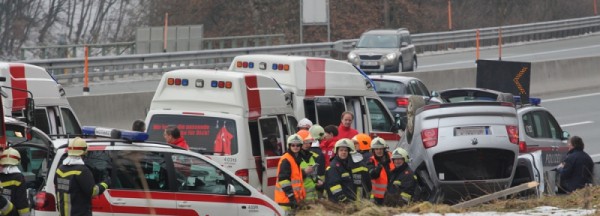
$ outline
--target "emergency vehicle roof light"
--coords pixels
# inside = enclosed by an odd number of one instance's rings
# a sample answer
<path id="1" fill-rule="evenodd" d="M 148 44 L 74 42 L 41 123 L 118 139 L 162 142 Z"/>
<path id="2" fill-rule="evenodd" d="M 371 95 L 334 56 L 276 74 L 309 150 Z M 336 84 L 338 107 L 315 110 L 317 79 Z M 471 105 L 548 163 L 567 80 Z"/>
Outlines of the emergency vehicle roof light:
<path id="1" fill-rule="evenodd" d="M 83 126 L 82 131 L 83 135 L 94 136 L 104 137 L 118 139 L 122 139 L 130 141 L 136 141 L 141 142 L 147 140 L 149 136 L 147 133 L 134 131 L 116 129 L 112 128 L 107 128 L 92 126 Z"/>
<path id="2" fill-rule="evenodd" d="M 529 100 L 529 102 L 531 105 L 538 106 L 541 104 L 541 98 L 530 97 Z M 522 104 L 521 101 L 521 97 L 519 96 L 513 96 L 515 103 L 516 104 Z"/>

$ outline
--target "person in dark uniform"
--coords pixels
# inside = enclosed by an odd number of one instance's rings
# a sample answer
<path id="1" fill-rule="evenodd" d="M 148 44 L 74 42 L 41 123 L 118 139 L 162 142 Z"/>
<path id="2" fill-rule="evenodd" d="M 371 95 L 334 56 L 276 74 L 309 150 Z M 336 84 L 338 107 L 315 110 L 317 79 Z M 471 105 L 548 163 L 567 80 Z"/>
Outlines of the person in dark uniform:
<path id="1" fill-rule="evenodd" d="M 353 162 L 351 161 L 350 154 L 354 145 L 352 140 L 344 138 L 337 141 L 334 147 L 335 155 L 331 161 L 329 167 L 327 168 L 325 180 L 325 185 L 329 200 L 336 203 L 346 203 L 356 200 L 356 193 L 357 189 L 352 174 L 352 166 Z"/>
<path id="2" fill-rule="evenodd" d="M 416 176 L 407 163 L 409 160 L 408 152 L 402 148 L 398 147 L 392 152 L 391 157 L 394 164 L 394 168 L 390 172 L 387 187 L 385 194 L 384 201 L 384 205 L 394 207 L 402 206 L 406 205 L 410 203 L 415 192 L 417 182 L 416 180 Z"/>
<path id="3" fill-rule="evenodd" d="M 10 212 L 14 209 L 14 205 L 8 200 L 5 197 L 1 196 L 0 196 L 0 215 L 4 216 L 10 214 Z"/>
<path id="4" fill-rule="evenodd" d="M 569 150 L 565 158 L 563 163 L 560 164 L 558 170 L 560 174 L 560 182 L 559 193 L 570 193 L 575 190 L 583 188 L 587 184 L 592 184 L 594 162 L 586 152 L 583 151 L 584 145 L 582 138 L 578 136 L 572 136 L 568 141 L 568 148 Z"/>
<path id="5" fill-rule="evenodd" d="M 0 173 L 0 184 L 2 187 L 2 195 L 12 203 L 15 207 L 6 215 L 22 216 L 26 216 L 30 215 L 30 205 L 27 197 L 25 177 L 18 168 L 21 158 L 20 152 L 15 149 L 9 148 L 0 153 L 0 166 L 2 166 L 2 170 Z"/>
<path id="6" fill-rule="evenodd" d="M 87 145 L 86 141 L 78 137 L 70 141 L 67 148 L 68 157 L 64 159 L 62 164 L 58 167 L 54 181 L 56 187 L 58 208 L 60 215 L 81 215 L 92 216 L 92 198 L 97 196 L 105 191 L 110 183 L 110 178 L 108 177 L 101 183 L 95 185 L 94 177 L 91 171 L 86 167 L 82 158 L 87 152 Z"/>

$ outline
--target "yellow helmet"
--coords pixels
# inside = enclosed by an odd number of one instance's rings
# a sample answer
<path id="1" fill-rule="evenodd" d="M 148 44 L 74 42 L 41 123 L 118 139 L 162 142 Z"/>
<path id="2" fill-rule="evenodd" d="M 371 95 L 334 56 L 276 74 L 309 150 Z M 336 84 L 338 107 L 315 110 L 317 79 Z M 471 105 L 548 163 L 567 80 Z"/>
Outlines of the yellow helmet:
<path id="1" fill-rule="evenodd" d="M 309 131 L 312 137 L 313 138 L 317 140 L 321 140 L 323 137 L 325 133 L 324 128 L 321 126 L 317 124 L 315 124 L 309 128 Z"/>
<path id="2" fill-rule="evenodd" d="M 4 150 L 0 156 L 0 165 L 18 165 L 20 162 L 21 158 L 20 154 L 16 149 L 12 148 L 7 148 L 9 149 Z"/>
<path id="3" fill-rule="evenodd" d="M 349 152 L 352 153 L 356 152 L 355 151 L 355 147 L 353 141 L 349 139 L 345 138 L 344 138 L 337 141 L 334 147 L 334 151 L 337 153 L 339 147 L 345 147 L 349 148 Z"/>
<path id="4" fill-rule="evenodd" d="M 303 138 L 297 134 L 293 134 L 288 137 L 287 142 L 288 148 L 290 144 L 303 144 L 304 142 Z"/>
<path id="5" fill-rule="evenodd" d="M 81 156 L 87 153 L 87 145 L 86 141 L 79 137 L 77 137 L 75 138 L 69 142 L 67 150 L 69 156 Z"/>
<path id="6" fill-rule="evenodd" d="M 377 137 L 371 141 L 371 149 L 379 149 L 383 148 L 384 149 L 388 147 L 386 141 L 383 139 L 379 137 Z"/>
<path id="7" fill-rule="evenodd" d="M 409 159 L 408 153 L 405 149 L 398 147 L 392 153 L 391 159 L 404 159 L 406 161 L 410 160 Z"/>

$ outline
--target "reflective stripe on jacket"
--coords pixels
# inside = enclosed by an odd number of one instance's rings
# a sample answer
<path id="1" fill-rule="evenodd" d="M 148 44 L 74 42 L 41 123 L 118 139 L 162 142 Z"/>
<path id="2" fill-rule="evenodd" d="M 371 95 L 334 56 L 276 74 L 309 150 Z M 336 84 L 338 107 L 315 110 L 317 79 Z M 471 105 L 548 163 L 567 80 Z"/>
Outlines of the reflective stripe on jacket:
<path id="1" fill-rule="evenodd" d="M 378 178 L 372 178 L 371 181 L 372 185 L 371 196 L 373 198 L 379 198 L 383 199 L 386 191 L 387 190 L 388 178 L 387 172 L 389 172 L 384 168 L 381 169 L 381 170 Z M 379 163 L 375 157 L 375 155 L 374 155 L 370 158 L 375 168 L 376 167 L 377 167 Z M 389 170 L 393 170 L 395 167 L 392 161 L 390 159 L 389 166 Z M 388 155 L 392 155 L 390 154 L 388 153 Z"/>
<path id="2" fill-rule="evenodd" d="M 277 173 L 280 173 L 281 164 L 285 159 L 289 162 L 291 166 L 291 172 L 290 179 L 277 179 L 275 192 L 274 193 L 274 199 L 278 204 L 283 205 L 289 205 L 290 201 L 285 191 L 285 187 L 291 187 L 293 190 L 294 196 L 297 202 L 301 201 L 305 198 L 306 194 L 303 183 L 303 178 L 302 173 L 299 166 L 293 156 L 288 152 L 283 155 L 280 160 L 278 166 Z"/>

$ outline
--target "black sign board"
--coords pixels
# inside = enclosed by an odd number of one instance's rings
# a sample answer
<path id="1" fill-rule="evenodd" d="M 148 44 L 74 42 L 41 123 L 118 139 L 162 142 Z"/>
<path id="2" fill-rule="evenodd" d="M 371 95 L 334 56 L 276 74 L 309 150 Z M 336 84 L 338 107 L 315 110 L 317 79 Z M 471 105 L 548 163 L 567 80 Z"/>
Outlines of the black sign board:
<path id="1" fill-rule="evenodd" d="M 481 88 L 485 88 L 510 93 L 514 95 L 520 95 L 522 104 L 529 103 L 530 80 L 531 66 L 531 62 L 514 62 L 508 61 L 486 60 L 477 60 L 477 70 L 476 87 Z"/>

